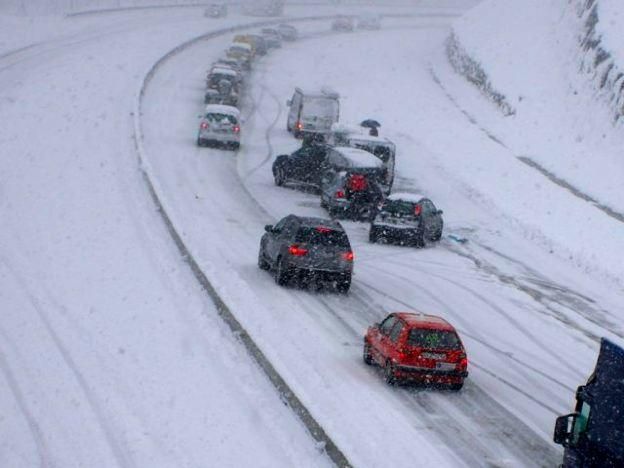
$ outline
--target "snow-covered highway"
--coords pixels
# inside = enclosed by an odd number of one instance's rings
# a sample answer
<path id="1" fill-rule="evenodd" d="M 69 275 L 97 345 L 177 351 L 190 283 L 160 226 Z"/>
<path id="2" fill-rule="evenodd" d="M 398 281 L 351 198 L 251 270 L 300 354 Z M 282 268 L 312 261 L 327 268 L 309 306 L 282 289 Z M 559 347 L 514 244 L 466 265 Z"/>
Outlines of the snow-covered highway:
<path id="1" fill-rule="evenodd" d="M 89 22 L 68 35 L 0 56 L 1 169 L 0 202 L 4 228 L 0 234 L 0 415 L 0 466 L 323 466 L 331 464 L 229 330 L 179 254 L 146 188 L 143 169 L 182 241 L 208 279 L 268 359 L 354 466 L 554 466 L 561 454 L 550 440 L 555 416 L 568 412 L 575 388 L 593 365 L 598 336 L 624 336 L 622 325 L 612 313 L 618 302 L 617 290 L 551 252 L 550 231 L 524 219 L 523 183 L 534 185 L 557 206 L 575 207 L 582 201 L 510 157 L 449 100 L 449 84 L 455 82 L 440 50 L 454 16 L 464 10 L 423 8 L 421 17 L 386 18 L 381 32 L 331 34 L 328 20 L 298 23 L 304 37 L 258 61 L 248 82 L 243 108 L 242 147 L 238 153 L 195 147 L 197 116 L 201 112 L 206 68 L 229 44 L 232 34 L 219 34 L 170 55 L 154 72 L 142 96 L 136 95 L 150 68 L 174 47 L 208 31 L 200 9 L 116 13 L 70 20 Z M 291 212 L 325 217 L 316 195 L 274 186 L 270 166 L 276 155 L 293 151 L 300 144 L 285 131 L 285 104 L 295 86 L 316 87 L 329 84 L 342 93 L 341 120 L 380 119 L 383 133 L 397 143 L 397 189 L 427 193 L 444 212 L 447 233 L 469 239 L 464 245 L 446 237 L 439 245 L 418 249 L 369 244 L 366 224 L 344 221 L 356 255 L 354 285 L 348 296 L 281 288 L 255 264 L 262 227 Z M 364 329 L 391 311 L 413 309 L 441 314 L 456 325 L 468 349 L 470 377 L 460 393 L 388 387 L 377 370 L 365 367 L 360 357 Z M 231 15 L 219 29 L 253 20 Z M 136 135 L 144 158 L 139 168 Z M 448 88 L 432 78 L 432 68 Z M 291 14 L 309 15 L 302 6 Z"/>

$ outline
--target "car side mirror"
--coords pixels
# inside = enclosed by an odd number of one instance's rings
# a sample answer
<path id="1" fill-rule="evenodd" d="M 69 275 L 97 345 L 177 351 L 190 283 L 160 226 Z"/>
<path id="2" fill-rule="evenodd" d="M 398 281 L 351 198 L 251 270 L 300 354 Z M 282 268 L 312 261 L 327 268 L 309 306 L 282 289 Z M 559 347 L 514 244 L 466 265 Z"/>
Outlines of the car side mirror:
<path id="1" fill-rule="evenodd" d="M 274 231 L 274 226 L 272 225 L 265 225 L 265 231 L 269 233 L 273 233 Z"/>
<path id="2" fill-rule="evenodd" d="M 441 215 L 443 214 L 443 210 L 437 210 L 436 214 Z"/>
<path id="3" fill-rule="evenodd" d="M 286 103 L 287 107 L 291 107 L 292 103 L 292 99 L 291 101 L 290 99 L 286 101 Z"/>
<path id="4" fill-rule="evenodd" d="M 576 413 L 572 413 L 567 415 L 561 416 L 556 419 L 553 441 L 557 444 L 562 445 L 565 447 L 569 446 L 571 441 L 572 431 L 577 415 Z"/>

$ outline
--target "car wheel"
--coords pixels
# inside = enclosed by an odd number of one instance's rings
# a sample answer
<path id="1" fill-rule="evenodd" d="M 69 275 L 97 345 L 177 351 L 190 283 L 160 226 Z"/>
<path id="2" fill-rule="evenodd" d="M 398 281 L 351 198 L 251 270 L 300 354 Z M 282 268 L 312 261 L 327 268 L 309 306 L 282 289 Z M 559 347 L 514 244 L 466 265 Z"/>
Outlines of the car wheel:
<path id="1" fill-rule="evenodd" d="M 323 208 L 327 209 L 327 204 L 324 200 L 322 195 L 321 194 L 320 201 L 320 207 Z"/>
<path id="2" fill-rule="evenodd" d="M 342 294 L 347 294 L 350 288 L 351 284 L 351 275 L 349 275 L 337 282 L 336 287 L 337 291 Z"/>
<path id="3" fill-rule="evenodd" d="M 371 226 L 369 233 L 369 242 L 372 243 L 376 243 L 378 239 L 378 235 L 377 230 L 374 226 Z"/>
<path id="4" fill-rule="evenodd" d="M 275 281 L 278 285 L 283 286 L 287 286 L 290 280 L 290 273 L 287 268 L 283 259 L 279 257 L 275 271 Z"/>
<path id="5" fill-rule="evenodd" d="M 424 231 L 420 230 L 416 232 L 414 240 L 414 245 L 418 248 L 424 248 L 425 246 Z"/>
<path id="6" fill-rule="evenodd" d="M 334 219 L 339 217 L 340 210 L 336 208 L 330 207 L 328 207 L 327 209 L 330 218 Z"/>
<path id="7" fill-rule="evenodd" d="M 262 249 L 260 249 L 258 257 L 258 267 L 262 270 L 268 270 L 270 269 L 270 265 L 266 260 Z"/>
<path id="8" fill-rule="evenodd" d="M 432 236 L 431 240 L 435 242 L 440 241 L 442 237 L 442 232 L 441 230 L 437 232 Z"/>
<path id="9" fill-rule="evenodd" d="M 384 374 L 385 380 L 388 385 L 395 385 L 396 383 L 395 370 L 390 360 L 387 360 L 385 364 L 384 370 Z"/>
<path id="10" fill-rule="evenodd" d="M 197 145 L 198 147 L 202 147 L 206 145 L 205 144 L 204 140 L 202 140 L 202 139 L 198 137 L 197 140 Z"/>
<path id="11" fill-rule="evenodd" d="M 231 149 L 235 151 L 238 151 L 240 148 L 240 143 L 236 142 L 232 142 L 234 143 L 231 143 Z"/>
<path id="12" fill-rule="evenodd" d="M 462 382 L 454 384 L 451 384 L 450 387 L 449 387 L 451 391 L 456 391 L 454 392 L 460 391 L 463 387 L 464 383 L 462 380 Z"/>
<path id="13" fill-rule="evenodd" d="M 365 364 L 369 365 L 373 365 L 373 359 L 371 353 L 371 349 L 370 344 L 365 341 L 363 349 L 363 360 Z"/>
<path id="14" fill-rule="evenodd" d="M 274 181 L 276 186 L 283 186 L 285 179 L 284 175 L 284 171 L 282 167 L 278 167 L 276 170 L 274 177 Z"/>

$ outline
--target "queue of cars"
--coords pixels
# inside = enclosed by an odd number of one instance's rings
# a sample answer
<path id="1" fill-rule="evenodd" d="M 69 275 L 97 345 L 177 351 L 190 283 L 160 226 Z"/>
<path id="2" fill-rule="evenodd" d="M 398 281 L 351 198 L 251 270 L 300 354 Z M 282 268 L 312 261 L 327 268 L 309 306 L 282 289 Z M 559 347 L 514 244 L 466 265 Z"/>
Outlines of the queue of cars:
<path id="1" fill-rule="evenodd" d="M 282 39 L 292 41 L 298 37 L 298 31 L 291 25 L 284 24 L 274 28 L 263 28 L 259 34 L 244 34 L 236 35 L 224 55 L 213 63 L 207 74 L 204 96 L 205 109 L 200 118 L 197 136 L 197 146 L 217 146 L 235 150 L 240 148 L 241 134 L 241 127 L 239 106 L 246 73 L 250 70 L 253 62 L 257 56 L 266 54 L 270 49 L 282 47 Z M 223 4 L 212 4 L 206 11 L 206 16 L 221 17 L 228 13 Z"/>
<path id="2" fill-rule="evenodd" d="M 427 241 L 441 240 L 443 226 L 442 213 L 427 197 L 409 193 L 393 193 L 396 148 L 393 142 L 378 135 L 379 122 L 367 119 L 359 126 L 346 126 L 339 123 L 340 95 L 329 88 L 313 91 L 297 88 L 288 103 L 287 130 L 303 140 L 302 147 L 291 154 L 278 155 L 272 167 L 275 184 L 312 188 L 320 193 L 320 205 L 328 210 L 329 218 L 307 217 L 290 214 L 273 225 L 266 225 L 258 253 L 258 268 L 272 272 L 277 285 L 331 285 L 337 292 L 346 294 L 350 289 L 353 275 L 354 253 L 345 229 L 336 218 L 349 218 L 370 223 L 369 242 L 395 242 L 423 247 Z M 397 312 L 389 315 L 380 323 L 369 327 L 364 338 L 363 359 L 366 364 L 381 366 L 387 383 L 412 382 L 445 386 L 455 391 L 460 390 L 468 373 L 466 351 L 455 329 L 442 318 L 421 313 Z M 266 28 L 259 34 L 237 35 L 223 57 L 214 62 L 206 78 L 205 109 L 200 121 L 197 140 L 199 146 L 214 144 L 237 150 L 240 145 L 240 99 L 246 75 L 256 57 L 299 37 L 296 29 L 289 25 L 279 25 L 276 29 Z M 376 25 L 363 23 L 358 26 L 374 29 Z"/>

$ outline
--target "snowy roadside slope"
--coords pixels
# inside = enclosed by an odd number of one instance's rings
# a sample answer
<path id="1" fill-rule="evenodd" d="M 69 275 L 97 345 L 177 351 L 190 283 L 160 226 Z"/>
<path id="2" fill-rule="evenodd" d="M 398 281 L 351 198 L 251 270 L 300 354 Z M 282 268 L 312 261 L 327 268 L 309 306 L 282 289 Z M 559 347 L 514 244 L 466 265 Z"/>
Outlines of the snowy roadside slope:
<path id="1" fill-rule="evenodd" d="M 132 112 L 140 79 L 158 57 L 186 39 L 206 32 L 206 21 L 190 13 L 186 18 L 165 13 L 147 20 L 136 14 L 132 25 L 124 15 L 118 19 L 127 26 L 123 32 L 109 20 L 65 44 L 46 44 L 9 59 L 8 66 L 0 71 L 0 118 L 2 122 L 0 172 L 0 212 L 3 222 L 0 239 L 0 433 L 0 466 L 129 467 L 232 466 L 327 466 L 328 460 L 319 452 L 297 420 L 220 320 L 171 242 L 141 180 L 134 148 Z"/>
<path id="2" fill-rule="evenodd" d="M 497 143 L 503 156 L 516 159 L 542 175 L 539 187 L 528 185 L 522 188 L 526 209 L 515 214 L 518 219 L 535 227 L 551 242 L 554 252 L 585 270 L 599 274 L 622 287 L 624 267 L 615 253 L 624 249 L 623 223 L 624 203 L 621 194 L 621 182 L 624 178 L 624 162 L 621 156 L 621 148 L 624 141 L 621 130 L 613 127 L 611 114 L 604 103 L 596 99 L 594 90 L 587 77 L 579 75 L 580 48 L 578 38 L 581 28 L 572 4 L 561 0 L 531 1 L 521 3 L 488 1 L 480 4 L 454 24 L 454 33 L 468 54 L 481 65 L 495 89 L 503 94 L 516 111 L 516 115 L 506 117 L 474 88 L 451 69 L 442 49 L 439 56 L 432 58 L 433 69 L 449 96 L 474 124 Z M 562 189 L 580 202 L 572 209 L 546 193 Z M 487 182 L 479 185 L 479 190 L 500 200 L 500 187 Z M 548 188 L 556 178 L 568 188 Z M 492 163 L 496 165 L 498 156 L 492 155 Z"/>

